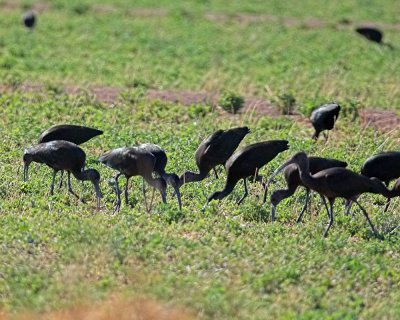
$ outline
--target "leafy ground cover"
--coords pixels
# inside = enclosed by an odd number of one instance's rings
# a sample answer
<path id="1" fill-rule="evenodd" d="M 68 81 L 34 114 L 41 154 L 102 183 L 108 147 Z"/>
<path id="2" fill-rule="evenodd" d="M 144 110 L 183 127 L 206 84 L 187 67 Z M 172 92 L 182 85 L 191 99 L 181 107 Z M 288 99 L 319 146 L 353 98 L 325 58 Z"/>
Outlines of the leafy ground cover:
<path id="1" fill-rule="evenodd" d="M 376 20 L 382 24 L 394 26 L 399 22 L 394 14 L 398 3 L 393 1 L 378 2 L 359 8 L 365 2 L 353 1 L 321 7 L 314 1 L 305 1 L 302 7 L 272 0 L 268 8 L 261 0 L 248 3 L 233 1 L 228 8 L 224 1 L 157 2 L 137 1 L 134 8 L 128 1 L 101 1 L 58 1 L 40 2 L 43 9 L 36 32 L 28 33 L 19 26 L 20 11 L 34 2 L 13 3 L 0 1 L 0 72 L 1 83 L 12 86 L 25 82 L 45 84 L 46 92 L 8 92 L 0 96 L 0 301 L 2 309 L 13 317 L 20 313 L 52 311 L 105 300 L 116 294 L 127 299 L 154 299 L 170 307 L 182 307 L 201 319 L 323 318 L 398 318 L 400 314 L 399 232 L 382 241 L 375 239 L 358 209 L 353 216 L 344 216 L 342 201 L 337 201 L 335 223 L 328 239 L 321 239 L 327 217 L 316 195 L 302 225 L 293 223 L 304 202 L 303 192 L 281 203 L 277 211 L 277 223 L 269 223 L 270 204 L 261 205 L 261 191 L 257 183 L 250 186 L 251 194 L 240 207 L 234 203 L 242 194 L 242 185 L 238 185 L 231 196 L 219 203 L 213 201 L 204 213 L 200 211 L 208 194 L 223 187 L 225 175 L 222 171 L 219 181 L 210 176 L 202 183 L 184 185 L 182 189 L 184 210 L 180 212 L 170 192 L 167 205 L 162 205 L 157 195 L 154 211 L 145 214 L 140 179 L 132 179 L 130 192 L 133 209 L 124 206 L 119 214 L 111 215 L 114 197 L 109 180 L 115 173 L 97 162 L 99 156 L 112 148 L 148 142 L 160 144 L 169 156 L 168 170 L 179 174 L 195 167 L 193 156 L 199 142 L 213 130 L 247 124 L 252 130 L 242 145 L 268 139 L 289 139 L 291 148 L 265 167 L 261 173 L 267 177 L 278 165 L 297 151 L 346 160 L 350 168 L 357 171 L 366 158 L 379 151 L 396 149 L 400 137 L 397 130 L 381 134 L 348 115 L 341 118 L 327 143 L 310 141 L 312 131 L 304 121 L 294 117 L 271 118 L 247 112 L 236 115 L 216 112 L 209 106 L 189 105 L 143 100 L 143 90 L 149 88 L 218 91 L 227 89 L 248 96 L 255 94 L 272 99 L 289 92 L 293 95 L 300 110 L 305 114 L 317 103 L 333 99 L 340 101 L 347 111 L 355 104 L 397 109 L 399 103 L 396 68 L 400 62 L 395 50 L 376 46 L 354 35 L 349 28 L 334 29 L 328 26 L 309 28 L 264 19 L 241 23 L 235 17 L 243 13 L 307 19 L 316 17 L 334 25 L 344 18 L 354 21 Z M 81 205 L 63 189 L 49 198 L 50 168 L 32 164 L 28 183 L 22 182 L 22 156 L 24 148 L 34 143 L 43 130 L 56 123 L 76 123 L 101 128 L 105 133 L 82 146 L 86 152 L 88 165 L 101 171 L 103 197 L 101 211 L 94 210 L 94 197 L 91 185 L 73 182 L 73 186 L 89 203 Z M 379 231 L 384 234 L 399 223 L 398 200 L 394 200 L 388 213 L 382 213 L 383 198 L 365 194 L 361 199 Z M 85 90 L 74 97 L 66 95 L 62 89 L 64 84 L 80 86 L 96 84 L 126 88 L 112 105 L 98 102 Z M 397 32 L 390 28 L 386 37 L 396 48 Z M 209 12 L 227 15 L 230 19 L 208 19 Z M 281 177 L 274 189 L 284 185 Z"/>

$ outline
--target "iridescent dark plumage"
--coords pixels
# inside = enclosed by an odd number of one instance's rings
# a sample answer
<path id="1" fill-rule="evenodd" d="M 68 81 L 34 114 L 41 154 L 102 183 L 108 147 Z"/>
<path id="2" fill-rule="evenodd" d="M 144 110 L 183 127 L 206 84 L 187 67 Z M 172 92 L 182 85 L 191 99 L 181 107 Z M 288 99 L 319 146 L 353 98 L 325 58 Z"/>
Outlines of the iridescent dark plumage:
<path id="1" fill-rule="evenodd" d="M 296 221 L 300 222 L 305 211 L 306 211 L 309 200 L 309 188 L 305 186 L 302 182 L 300 178 L 300 174 L 298 168 L 296 164 L 292 164 L 287 166 L 284 170 L 284 174 L 287 185 L 287 189 L 283 189 L 274 191 L 271 195 L 271 202 L 272 206 L 271 217 L 273 222 L 275 219 L 275 211 L 278 204 L 283 200 L 293 195 L 298 187 L 301 186 L 305 187 L 306 191 L 306 198 L 304 206 L 298 217 Z M 310 174 L 314 174 L 325 169 L 336 167 L 346 167 L 348 163 L 333 159 L 317 157 L 309 157 Z"/>
<path id="2" fill-rule="evenodd" d="M 196 181 L 200 181 L 204 179 L 212 169 L 219 165 L 225 165 L 226 162 L 236 149 L 245 136 L 250 132 L 249 127 L 240 127 L 227 130 L 218 130 L 202 141 L 195 154 L 196 163 L 200 173 L 196 173 L 187 171 L 180 178 L 181 184 Z"/>
<path id="3" fill-rule="evenodd" d="M 61 125 L 57 125 L 50 128 L 45 131 L 40 135 L 38 143 L 47 142 L 57 140 L 63 140 L 72 142 L 79 145 L 87 141 L 96 136 L 101 135 L 103 131 L 96 129 L 88 127 L 77 125 L 71 125 L 63 124 Z"/>
<path id="4" fill-rule="evenodd" d="M 28 11 L 23 15 L 22 20 L 25 27 L 31 30 L 34 28 L 36 21 L 36 16 L 34 12 L 32 11 Z"/>
<path id="5" fill-rule="evenodd" d="M 314 139 L 318 139 L 320 133 L 325 130 L 330 130 L 334 128 L 334 125 L 339 115 L 340 110 L 340 106 L 335 103 L 330 104 L 326 104 L 316 109 L 311 113 L 310 120 L 315 130 L 315 132 L 312 138 Z"/>
<path id="6" fill-rule="evenodd" d="M 120 193 L 118 182 L 118 178 L 123 175 L 127 178 L 125 189 L 125 199 L 127 205 L 128 203 L 128 185 L 130 177 L 135 176 L 142 176 L 144 180 L 154 188 L 159 190 L 164 204 L 166 201 L 166 182 L 162 177 L 153 179 L 152 174 L 154 170 L 156 162 L 156 157 L 149 152 L 137 147 L 124 147 L 111 150 L 99 158 L 100 162 L 113 169 L 119 171 L 115 178 L 116 184 L 117 204 L 116 202 L 115 211 L 119 210 L 121 204 Z M 144 187 L 143 189 L 144 196 L 145 198 Z M 147 209 L 147 202 L 146 207 Z"/>
<path id="7" fill-rule="evenodd" d="M 71 142 L 59 140 L 61 141 L 53 141 L 35 145 L 25 150 L 23 158 L 24 162 L 24 180 L 28 181 L 28 169 L 31 162 L 36 162 L 45 164 L 53 169 L 52 183 L 50 189 L 50 194 L 53 194 L 55 176 L 58 171 L 65 170 L 68 172 L 68 191 L 79 198 L 72 190 L 70 180 L 70 174 L 72 173 L 76 179 L 85 181 L 87 180 L 91 181 L 95 189 L 97 201 L 97 207 L 100 208 L 100 199 L 101 195 L 99 186 L 100 176 L 97 170 L 91 169 L 83 170 L 86 158 L 85 152 L 78 146 Z"/>
<path id="8" fill-rule="evenodd" d="M 239 205 L 249 193 L 247 191 L 246 178 L 252 176 L 256 178 L 254 179 L 259 181 L 258 170 L 276 157 L 280 153 L 288 149 L 289 148 L 288 141 L 284 140 L 274 140 L 257 143 L 247 146 L 234 153 L 228 160 L 225 165 L 227 175 L 227 179 L 223 190 L 212 193 L 208 198 L 207 202 L 214 200 L 220 200 L 230 194 L 239 180 L 243 179 L 245 192 L 242 198 L 238 202 Z M 265 191 L 264 193 L 264 203 L 265 201 Z"/>
<path id="9" fill-rule="evenodd" d="M 374 27 L 357 27 L 355 30 L 356 32 L 364 37 L 369 40 L 380 44 L 382 43 L 383 35 L 382 31 Z"/>

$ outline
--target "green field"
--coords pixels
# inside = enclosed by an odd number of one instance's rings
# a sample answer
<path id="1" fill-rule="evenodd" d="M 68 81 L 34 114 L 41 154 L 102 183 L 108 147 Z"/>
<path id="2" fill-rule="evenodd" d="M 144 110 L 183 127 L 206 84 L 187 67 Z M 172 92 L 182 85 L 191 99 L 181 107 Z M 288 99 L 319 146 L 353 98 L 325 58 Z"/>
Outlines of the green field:
<path id="1" fill-rule="evenodd" d="M 315 144 L 311 139 L 312 131 L 306 122 L 293 117 L 272 118 L 246 113 L 235 115 L 217 112 L 210 106 L 187 106 L 143 99 L 147 89 L 208 91 L 231 90 L 246 97 L 254 95 L 274 101 L 280 95 L 290 92 L 296 99 L 300 112 L 305 114 L 317 103 L 334 100 L 341 102 L 345 111 L 352 105 L 400 110 L 400 89 L 396 70 L 400 70 L 399 1 L 348 1 L 344 4 L 306 0 L 300 5 L 290 1 L 174 1 L 70 1 L 64 0 L 15 2 L 0 0 L 0 84 L 10 88 L 24 84 L 43 84 L 46 90 L 39 92 L 8 91 L 0 96 L 0 309 L 12 317 L 22 312 L 47 312 L 103 300 L 116 293 L 129 299 L 148 298 L 167 306 L 182 307 L 201 319 L 322 319 L 396 319 L 400 317 L 400 240 L 398 232 L 381 241 L 375 238 L 359 210 L 353 207 L 354 215 L 344 216 L 343 200 L 336 200 L 335 222 L 327 239 L 321 238 L 328 219 L 319 198 L 313 194 L 311 208 L 300 225 L 294 222 L 305 197 L 302 189 L 277 208 L 277 223 L 269 222 L 270 204 L 261 205 L 262 191 L 258 184 L 250 184 L 250 195 L 240 207 L 234 203 L 243 194 L 242 183 L 238 184 L 231 196 L 200 211 L 208 195 L 224 186 L 225 175 L 222 171 L 217 181 L 212 175 L 202 182 L 184 185 L 181 189 L 184 209 L 180 212 L 170 190 L 165 206 L 157 195 L 152 213 L 145 213 L 140 178 L 131 179 L 130 195 L 134 209 L 125 207 L 116 215 L 111 214 L 115 196 L 109 181 L 115 172 L 97 162 L 99 156 L 113 148 L 149 142 L 158 144 L 166 150 L 169 158 L 167 170 L 179 174 L 196 168 L 193 155 L 201 140 L 217 129 L 245 125 L 252 129 L 241 145 L 272 139 L 288 139 L 291 147 L 262 169 L 261 174 L 267 177 L 285 160 L 298 151 L 348 161 L 350 169 L 357 171 L 369 156 L 384 150 L 398 150 L 399 130 L 379 134 L 356 118 L 341 116 L 327 143 L 322 139 Z M 104 130 L 104 134 L 83 145 L 89 166 L 101 171 L 102 209 L 96 212 L 92 185 L 73 182 L 73 186 L 89 203 L 80 204 L 63 189 L 48 196 L 52 169 L 36 164 L 31 165 L 29 182 L 22 182 L 22 156 L 25 148 L 35 143 L 42 130 L 59 123 L 83 124 Z M 384 197 L 364 194 L 360 199 L 380 233 L 386 234 L 400 222 L 398 199 L 394 199 L 388 212 L 383 212 Z M 113 105 L 99 103 L 84 91 L 75 96 L 67 96 L 62 89 L 67 85 L 85 88 L 92 85 L 119 87 L 123 92 Z M 351 28 L 359 23 L 372 21 L 385 29 L 385 38 L 395 49 L 376 45 L 356 35 Z M 28 33 L 20 24 L 21 13 L 31 5 L 41 10 L 36 31 Z M 318 27 L 309 27 L 310 19 L 318 19 Z M 273 189 L 284 185 L 282 175 Z M 346 18 L 353 23 L 347 26 L 339 22 Z"/>

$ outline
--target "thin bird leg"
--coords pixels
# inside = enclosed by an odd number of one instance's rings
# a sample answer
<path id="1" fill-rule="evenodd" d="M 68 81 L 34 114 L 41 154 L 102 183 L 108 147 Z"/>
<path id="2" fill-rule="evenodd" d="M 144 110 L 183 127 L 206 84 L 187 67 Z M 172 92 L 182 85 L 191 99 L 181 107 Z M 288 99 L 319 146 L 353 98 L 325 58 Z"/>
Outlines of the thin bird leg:
<path id="1" fill-rule="evenodd" d="M 150 200 L 149 213 L 151 211 L 154 198 L 155 190 L 155 188 L 153 188 L 151 202 Z"/>
<path id="2" fill-rule="evenodd" d="M 329 199 L 330 207 L 330 211 L 329 209 L 328 213 L 330 217 L 329 223 L 325 231 L 323 236 L 326 237 L 327 237 L 329 230 L 331 227 L 333 223 L 333 209 L 334 199 Z M 326 202 L 324 198 L 325 204 Z"/>
<path id="3" fill-rule="evenodd" d="M 119 173 L 115 176 L 114 181 L 115 179 L 115 190 L 117 198 L 117 199 L 116 203 L 114 207 L 113 214 L 118 211 L 120 210 L 121 203 L 121 199 L 120 194 L 119 184 L 118 180 L 121 175 L 121 173 Z"/>
<path id="4" fill-rule="evenodd" d="M 216 168 L 214 167 L 213 169 L 215 176 L 216 179 L 220 178 L 218 176 L 218 174 Z"/>
<path id="5" fill-rule="evenodd" d="M 345 214 L 346 216 L 350 214 L 350 210 L 353 202 L 352 200 L 346 200 L 345 205 Z"/>
<path id="6" fill-rule="evenodd" d="M 253 180 L 253 183 L 257 181 L 258 175 L 258 168 L 256 168 Z M 261 177 L 261 181 L 262 183 L 262 179 Z"/>
<path id="7" fill-rule="evenodd" d="M 72 189 L 70 178 L 70 173 L 68 170 L 67 175 L 67 184 L 68 192 L 75 196 L 76 198 L 82 202 L 84 202 L 82 198 L 81 200 L 80 198 Z"/>
<path id="8" fill-rule="evenodd" d="M 61 170 L 60 179 L 58 188 L 61 189 L 63 184 L 63 178 L 64 170 Z"/>
<path id="9" fill-rule="evenodd" d="M 320 193 L 320 197 L 324 205 L 328 215 L 328 219 L 330 219 L 330 214 L 329 209 L 324 196 L 321 194 Z"/>
<path id="10" fill-rule="evenodd" d="M 374 235 L 378 238 L 380 238 L 380 237 L 371 221 L 369 218 L 369 217 L 366 211 L 360 204 L 357 200 L 353 200 L 360 208 L 362 211 L 370 226 L 373 231 Z"/>
<path id="11" fill-rule="evenodd" d="M 143 177 L 142 182 L 143 182 L 142 185 L 142 190 L 144 198 L 145 208 L 146 208 L 146 212 L 150 212 L 149 211 L 147 203 L 146 191 L 145 186 L 145 182 Z"/>
<path id="12" fill-rule="evenodd" d="M 50 195 L 53 195 L 54 193 L 55 175 L 56 177 L 57 171 L 58 170 L 53 170 L 52 179 L 52 181 L 50 187 Z"/>
<path id="13" fill-rule="evenodd" d="M 125 200 L 126 205 L 129 205 L 128 194 L 129 180 L 128 176 L 127 178 L 124 192 Z"/>
<path id="14" fill-rule="evenodd" d="M 328 141 L 329 135 L 329 130 L 326 134 L 325 132 L 323 133 L 325 138 L 325 143 L 329 142 Z"/>
<path id="15" fill-rule="evenodd" d="M 237 205 L 240 205 L 245 198 L 247 197 L 248 193 L 247 187 L 246 178 L 243 178 L 244 186 L 244 193 L 242 197 L 237 203 Z"/>
<path id="16" fill-rule="evenodd" d="M 387 198 L 386 204 L 384 210 L 384 212 L 387 212 L 388 209 L 391 201 L 391 198 Z"/>
<path id="17" fill-rule="evenodd" d="M 298 223 L 302 221 L 302 217 L 307 208 L 309 200 L 309 192 L 310 192 L 308 188 L 306 188 L 306 198 L 305 203 L 299 215 L 298 216 L 297 220 L 296 218 L 296 223 Z"/>

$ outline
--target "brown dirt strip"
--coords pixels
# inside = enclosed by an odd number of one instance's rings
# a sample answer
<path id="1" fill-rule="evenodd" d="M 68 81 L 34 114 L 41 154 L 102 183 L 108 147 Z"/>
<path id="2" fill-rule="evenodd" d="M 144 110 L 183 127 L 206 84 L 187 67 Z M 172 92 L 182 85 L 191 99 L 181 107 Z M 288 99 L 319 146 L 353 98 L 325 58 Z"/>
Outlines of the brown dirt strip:
<path id="1" fill-rule="evenodd" d="M 178 103 L 184 106 L 199 104 L 217 106 L 218 94 L 206 92 L 148 89 L 145 94 L 145 98 L 149 100 L 160 100 L 174 103 Z M 374 127 L 383 133 L 391 132 L 400 130 L 400 119 L 396 111 L 390 110 L 381 110 L 369 108 L 362 108 L 359 112 L 362 121 L 365 125 Z M 88 87 L 70 86 L 64 86 L 63 90 L 67 95 L 76 96 L 85 92 L 92 96 L 95 101 L 111 105 L 117 104 L 121 96 L 121 93 L 129 91 L 129 88 L 122 88 L 107 86 L 92 85 Z M 245 97 L 245 103 L 241 113 L 253 113 L 260 116 L 278 117 L 282 115 L 277 108 L 267 100 L 255 97 Z M 46 94 L 48 92 L 45 86 L 41 84 L 32 84 L 26 83 L 16 87 L 12 87 L 0 84 L 0 93 L 3 93 L 16 91 L 33 93 L 38 92 Z M 294 115 L 299 121 L 306 120 L 298 115 Z"/>

